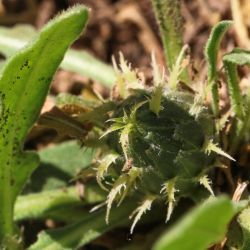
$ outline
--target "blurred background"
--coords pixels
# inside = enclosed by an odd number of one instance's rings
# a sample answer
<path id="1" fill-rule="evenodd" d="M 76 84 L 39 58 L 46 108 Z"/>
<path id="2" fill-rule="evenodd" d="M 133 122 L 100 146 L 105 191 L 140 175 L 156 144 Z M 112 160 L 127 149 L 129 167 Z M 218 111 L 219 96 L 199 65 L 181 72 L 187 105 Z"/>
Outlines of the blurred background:
<path id="1" fill-rule="evenodd" d="M 116 55 L 119 51 L 123 52 L 125 56 L 134 66 L 138 67 L 147 68 L 150 63 L 150 54 L 153 49 L 161 61 L 161 46 L 157 28 L 153 14 L 150 0 L 50 0 L 0 0 L 0 25 L 11 26 L 22 23 L 29 23 L 40 29 L 50 19 L 59 12 L 75 4 L 80 3 L 87 5 L 91 10 L 91 15 L 88 27 L 85 32 L 84 37 L 78 42 L 76 46 L 86 49 L 104 61 L 110 62 L 112 54 Z M 241 22 L 241 30 L 237 30 L 237 37 L 229 33 L 226 46 L 233 47 L 235 42 L 244 47 L 249 45 L 247 30 L 250 26 L 250 17 L 248 14 L 250 10 L 250 1 L 246 0 L 182 0 L 182 13 L 185 25 L 184 36 L 185 43 L 188 43 L 191 47 L 192 58 L 199 64 L 203 57 L 203 48 L 209 33 L 209 28 L 222 19 L 232 19 L 235 15 L 239 16 L 237 23 Z"/>
<path id="2" fill-rule="evenodd" d="M 151 54 L 154 50 L 159 63 L 164 64 L 163 52 L 158 30 L 154 16 L 150 0 L 40 0 L 0 0 L 0 26 L 9 27 L 15 27 L 21 24 L 28 24 L 39 30 L 53 17 L 58 13 L 77 3 L 85 4 L 91 9 L 89 23 L 82 36 L 73 46 L 75 49 L 84 49 L 102 61 L 111 64 L 111 59 L 113 54 L 117 59 L 119 51 L 123 53 L 127 61 L 144 73 L 146 79 L 150 79 L 151 75 Z M 228 19 L 234 20 L 234 28 L 229 30 L 226 34 L 226 38 L 223 41 L 220 51 L 220 56 L 236 46 L 250 49 L 249 31 L 250 29 L 250 0 L 182 0 L 182 15 L 184 22 L 184 28 L 183 32 L 184 42 L 189 44 L 191 57 L 190 64 L 195 76 L 195 73 L 199 72 L 199 78 L 203 83 L 206 77 L 206 66 L 203 51 L 212 26 L 221 20 Z M 63 70 L 59 70 L 54 79 L 50 93 L 54 95 L 63 92 L 67 92 L 75 94 L 82 94 L 84 89 L 90 87 L 95 89 L 101 93 L 105 97 L 109 92 L 97 82 L 75 73 Z M 245 68 L 240 68 L 243 84 L 248 80 L 248 70 Z M 48 97 L 44 107 L 43 111 L 49 110 L 53 105 L 53 100 Z M 19 35 L 25 36 L 25 34 L 16 34 Z M 96 72 L 96 74 L 101 74 L 101 72 Z"/>

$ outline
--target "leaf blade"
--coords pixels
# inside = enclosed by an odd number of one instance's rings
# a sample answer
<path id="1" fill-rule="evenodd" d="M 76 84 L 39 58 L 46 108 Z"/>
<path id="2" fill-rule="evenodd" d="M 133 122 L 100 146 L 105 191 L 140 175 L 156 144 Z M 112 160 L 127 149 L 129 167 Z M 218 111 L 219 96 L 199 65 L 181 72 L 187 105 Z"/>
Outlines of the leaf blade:
<path id="1" fill-rule="evenodd" d="M 211 199 L 211 201 L 205 203 L 200 206 L 191 212 L 185 217 L 174 227 L 167 233 L 163 235 L 160 239 L 154 246 L 153 250 L 193 250 L 191 249 L 202 250 L 207 249 L 210 245 L 216 242 L 222 238 L 226 230 L 227 225 L 232 218 L 236 211 L 235 210 L 230 200 L 224 197 L 221 197 L 217 199 Z"/>
<path id="2" fill-rule="evenodd" d="M 110 220 L 110 224 L 107 226 L 104 219 L 105 215 L 105 211 L 103 210 L 97 213 L 90 214 L 84 218 L 82 220 L 72 224 L 60 229 L 50 230 L 45 231 L 40 234 L 38 238 L 37 242 L 28 248 L 30 250 L 41 250 L 39 249 L 48 250 L 53 250 L 57 249 L 59 250 L 78 249 L 79 247 L 84 245 L 106 232 L 116 227 L 128 222 L 129 214 L 133 211 L 134 207 L 134 202 L 129 202 L 125 204 L 127 205 L 122 205 L 115 210 L 111 215 Z"/>
<path id="3" fill-rule="evenodd" d="M 59 16 L 48 24 L 41 32 L 38 38 L 11 58 L 5 66 L 0 77 L 0 97 L 1 101 L 0 138 L 0 159 L 1 163 L 0 170 L 1 183 L 0 188 L 0 201 L 1 205 L 0 216 L 0 241 L 7 235 L 13 235 L 13 206 L 17 195 L 22 188 L 28 177 L 38 164 L 38 157 L 33 153 L 23 152 L 23 145 L 27 132 L 36 120 L 46 96 L 53 76 L 63 57 L 67 49 L 72 42 L 77 39 L 86 23 L 88 16 L 88 10 L 83 6 L 78 5 Z M 65 33 L 67 29 L 67 36 L 62 40 L 61 38 Z M 60 46 L 55 42 L 60 40 Z"/>
<path id="4" fill-rule="evenodd" d="M 217 80 L 218 76 L 217 69 L 217 59 L 219 48 L 219 46 L 223 37 L 225 33 L 229 28 L 232 24 L 232 21 L 225 20 L 218 23 L 212 30 L 206 45 L 204 53 L 208 64 L 208 87 L 211 88 L 212 96 L 212 108 L 215 115 L 218 115 L 219 111 L 219 102 L 218 85 Z"/>

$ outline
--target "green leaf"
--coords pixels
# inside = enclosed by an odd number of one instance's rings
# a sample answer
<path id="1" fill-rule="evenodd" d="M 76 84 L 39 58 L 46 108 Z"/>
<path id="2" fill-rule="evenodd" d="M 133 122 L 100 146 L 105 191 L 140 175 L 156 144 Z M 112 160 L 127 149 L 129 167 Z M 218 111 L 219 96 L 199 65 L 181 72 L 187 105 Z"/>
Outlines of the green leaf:
<path id="1" fill-rule="evenodd" d="M 237 219 L 242 229 L 243 235 L 243 244 L 242 248 L 239 249 L 243 250 L 247 250 L 250 249 L 250 207 L 249 207 L 245 209 L 239 214 L 238 219 Z"/>
<path id="2" fill-rule="evenodd" d="M 68 141 L 39 151 L 38 153 L 40 157 L 41 163 L 37 169 L 34 172 L 31 177 L 30 184 L 29 182 L 25 189 L 26 193 L 29 192 L 36 192 L 55 189 L 65 187 L 77 174 L 81 170 L 89 166 L 94 158 L 95 153 L 93 149 L 89 149 L 85 147 L 81 147 L 77 141 Z"/>
<path id="3" fill-rule="evenodd" d="M 67 206 L 71 206 L 75 204 L 81 204 L 81 200 L 77 192 L 75 187 L 71 187 L 71 188 L 55 190 L 50 191 L 46 191 L 35 194 L 24 195 L 18 197 L 15 206 L 15 220 L 20 220 L 28 218 L 32 219 L 33 218 L 38 218 L 50 210 L 63 206 L 66 210 Z"/>
<path id="4" fill-rule="evenodd" d="M 183 47 L 183 31 L 182 33 L 183 27 L 183 20 L 181 14 L 181 1 L 165 0 L 151 0 L 159 27 L 161 35 L 161 39 L 163 44 L 164 50 L 165 59 L 168 65 L 168 68 L 172 71 L 174 66 L 181 51 Z M 184 70 L 181 76 L 181 80 L 188 84 L 189 78 L 188 71 Z"/>
<path id="5" fill-rule="evenodd" d="M 70 49 L 66 54 L 60 66 L 64 69 L 77 73 L 86 77 L 86 76 L 101 83 L 105 86 L 111 88 L 115 83 L 116 76 L 113 68 L 100 61 L 90 54 L 82 50 L 78 50 Z M 28 42 L 37 36 L 37 32 L 32 26 L 28 25 L 18 25 L 12 28 L 0 27 L 0 52 L 7 57 L 14 54 Z"/>
<path id="6" fill-rule="evenodd" d="M 229 62 L 235 64 L 243 66 L 244 65 L 250 66 L 250 51 L 238 48 L 235 48 L 234 50 L 229 53 L 225 54 L 223 57 L 223 61 Z"/>
<path id="7" fill-rule="evenodd" d="M 239 79 L 237 69 L 237 65 L 233 63 L 223 60 L 225 70 L 227 78 L 227 83 L 229 92 L 230 100 L 233 112 L 234 112 L 237 117 L 243 120 L 245 115 L 245 112 L 243 102 L 244 104 L 243 99 L 239 85 Z"/>
<path id="8" fill-rule="evenodd" d="M 226 72 L 229 91 L 232 107 L 233 110 L 238 117 L 242 119 L 245 115 L 244 104 L 241 92 L 239 85 L 239 81 L 237 69 L 237 65 L 243 66 L 244 65 L 250 66 L 250 51 L 245 50 L 237 48 L 223 56 L 223 60 L 224 66 Z"/>
<path id="9" fill-rule="evenodd" d="M 237 65 L 243 66 L 245 65 L 250 66 L 250 51 L 245 50 L 237 48 L 230 52 L 224 55 L 223 60 L 225 70 L 227 78 L 227 81 L 232 109 L 236 116 L 235 126 L 235 130 L 234 135 L 231 140 L 230 145 L 231 152 L 235 152 L 240 142 L 243 138 L 248 136 L 250 118 L 249 103 L 249 93 L 247 94 L 247 98 L 243 98 L 239 84 L 240 81 L 238 76 Z"/>
<path id="10" fill-rule="evenodd" d="M 229 28 L 232 24 L 232 21 L 229 21 L 225 20 L 227 21 L 222 21 L 215 25 L 212 30 L 208 40 L 206 44 L 205 50 L 205 54 L 208 64 L 208 82 L 210 82 L 217 78 L 217 59 L 219 48 L 219 46 L 223 37 L 225 33 Z"/>
<path id="11" fill-rule="evenodd" d="M 227 198 L 221 197 L 219 198 L 214 198 L 207 201 L 189 213 L 171 229 L 158 240 L 155 245 L 153 249 L 156 250 L 203 250 L 208 248 L 213 244 L 222 239 L 226 232 L 228 224 L 237 211 L 234 207 L 232 202 Z"/>
<path id="12" fill-rule="evenodd" d="M 72 206 L 68 206 L 64 207 L 62 206 L 55 209 L 50 209 L 41 214 L 37 214 L 39 215 L 35 218 L 33 219 L 38 219 L 43 221 L 49 219 L 66 224 L 69 224 L 77 222 L 87 216 L 89 216 L 89 208 L 84 205 L 79 205 L 75 204 L 74 206 L 72 203 Z M 27 217 L 23 217 L 22 220 L 25 219 L 27 219 Z"/>
<path id="13" fill-rule="evenodd" d="M 37 119 L 46 96 L 53 76 L 63 57 L 70 44 L 77 39 L 86 23 L 88 16 L 88 10 L 83 6 L 78 5 L 59 16 L 48 24 L 41 32 L 37 39 L 30 44 L 11 58 L 5 67 L 0 78 L 0 102 L 1 106 L 0 133 L 0 160 L 1 164 L 0 169 L 0 176 L 1 180 L 0 191 L 0 202 L 1 206 L 0 213 L 0 242 L 7 236 L 14 235 L 13 222 L 13 208 L 16 197 L 23 187 L 28 178 L 32 172 L 38 165 L 39 159 L 35 153 L 27 152 L 23 152 L 23 143 L 30 128 Z"/>
<path id="14" fill-rule="evenodd" d="M 33 194 L 19 196 L 15 205 L 14 216 L 15 214 L 15 220 L 19 221 L 26 219 L 51 218 L 59 219 L 63 217 L 56 214 L 59 211 L 65 212 L 67 210 L 76 207 L 80 205 L 97 203 L 102 201 L 106 198 L 104 191 L 100 189 L 96 183 L 88 183 L 88 185 L 84 186 L 84 190 L 83 194 L 80 194 L 76 187 L 72 187 L 60 189 L 45 191 Z"/>
<path id="15" fill-rule="evenodd" d="M 6 62 L 4 61 L 6 60 L 0 60 L 0 75 L 1 73 L 1 72 L 4 67 Z"/>
<path id="16" fill-rule="evenodd" d="M 223 37 L 225 33 L 232 24 L 232 21 L 229 21 L 225 20 L 227 21 L 222 21 L 220 22 L 215 26 L 213 28 L 206 44 L 205 51 L 205 55 L 208 65 L 208 86 L 211 87 L 212 93 L 212 97 L 213 101 L 212 106 L 215 115 L 217 115 L 219 111 L 219 104 L 218 87 L 217 80 L 218 76 L 217 71 L 217 59 L 219 48 L 219 46 Z"/>
<path id="17" fill-rule="evenodd" d="M 88 243 L 99 236 L 115 227 L 123 225 L 127 223 L 129 215 L 130 215 L 134 208 L 134 202 L 127 202 L 126 204 L 122 205 L 114 210 L 110 217 L 110 222 L 107 226 L 104 219 L 105 217 L 105 211 L 103 210 L 96 213 L 89 214 L 89 215 L 80 221 L 60 229 L 50 230 L 45 231 L 39 234 L 37 242 L 30 247 L 29 250 L 41 250 L 39 249 L 48 250 L 68 250 L 77 249 L 82 246 Z"/>

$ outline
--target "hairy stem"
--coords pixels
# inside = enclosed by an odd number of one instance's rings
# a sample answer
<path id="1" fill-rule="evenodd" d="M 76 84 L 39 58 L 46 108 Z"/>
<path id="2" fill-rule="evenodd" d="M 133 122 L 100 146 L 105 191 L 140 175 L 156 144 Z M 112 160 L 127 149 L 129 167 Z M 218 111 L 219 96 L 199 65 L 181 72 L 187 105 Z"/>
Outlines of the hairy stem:
<path id="1" fill-rule="evenodd" d="M 230 154 L 233 155 L 235 154 L 239 146 L 241 141 L 247 133 L 248 129 L 249 131 L 250 123 L 250 116 L 249 111 L 248 113 L 243 121 L 239 119 L 235 120 L 235 132 L 232 136 L 231 138 L 230 145 L 231 145 L 229 151 Z"/>
<path id="2" fill-rule="evenodd" d="M 218 81 L 217 64 L 217 60 L 219 48 L 222 39 L 226 31 L 228 30 L 232 23 L 231 21 L 223 21 L 219 23 L 212 29 L 212 30 L 206 45 L 204 53 L 208 64 L 208 86 L 210 91 L 211 89 L 212 99 L 212 108 L 213 112 L 216 117 L 219 115 L 219 96 Z"/>
<path id="3" fill-rule="evenodd" d="M 234 64 L 230 62 L 226 61 L 224 61 L 224 66 L 226 73 L 227 77 L 228 91 L 229 89 L 230 98 L 232 109 L 235 114 L 238 118 L 243 119 L 244 115 L 244 111 L 243 100 L 239 85 L 238 73 L 237 72 L 237 66 Z"/>
<path id="4" fill-rule="evenodd" d="M 183 46 L 182 33 L 183 26 L 183 22 L 180 11 L 181 0 L 152 0 L 152 2 L 158 23 L 159 27 L 164 48 L 165 59 L 170 70 L 172 70 L 179 55 Z M 188 76 L 187 71 L 184 71 L 181 76 L 182 80 L 188 82 Z"/>
<path id="5" fill-rule="evenodd" d="M 230 150 L 230 154 L 234 154 L 240 142 L 244 137 L 247 128 L 249 123 L 249 114 L 246 114 L 245 111 L 244 107 L 244 103 L 239 85 L 239 81 L 237 69 L 237 65 L 231 62 L 227 61 L 223 61 L 227 79 L 227 81 L 230 98 L 231 106 L 232 110 L 235 114 L 235 131 L 233 136 L 232 137 L 230 145 L 231 145 Z"/>

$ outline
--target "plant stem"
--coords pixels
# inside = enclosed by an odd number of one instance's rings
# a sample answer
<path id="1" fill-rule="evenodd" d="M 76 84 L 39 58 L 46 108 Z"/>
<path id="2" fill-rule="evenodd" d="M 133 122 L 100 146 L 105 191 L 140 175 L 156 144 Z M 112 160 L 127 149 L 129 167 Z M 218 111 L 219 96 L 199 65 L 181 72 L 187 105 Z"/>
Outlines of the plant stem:
<path id="1" fill-rule="evenodd" d="M 216 118 L 218 117 L 219 113 L 219 95 L 218 82 L 217 61 L 218 53 L 220 44 L 223 37 L 226 31 L 228 30 L 232 23 L 231 21 L 223 21 L 219 23 L 212 29 L 212 30 L 208 40 L 206 44 L 204 53 L 208 64 L 208 81 L 207 79 L 209 90 L 211 90 L 212 98 L 212 104 L 211 102 L 213 112 Z"/>
<path id="2" fill-rule="evenodd" d="M 164 53 L 167 64 L 171 71 L 180 53 L 183 46 L 182 34 L 183 26 L 183 22 L 180 10 L 181 0 L 152 0 L 152 2 L 158 23 L 164 48 Z M 188 81 L 188 76 L 187 71 L 183 71 L 182 77 L 184 81 Z"/>
<path id="3" fill-rule="evenodd" d="M 231 145 L 229 151 L 230 154 L 233 155 L 235 154 L 240 144 L 240 143 L 246 134 L 249 130 L 250 124 L 250 116 L 249 112 L 248 112 L 245 117 L 244 121 L 240 120 L 241 119 L 236 119 L 235 122 L 235 132 L 232 136 L 231 138 L 230 145 Z"/>
<path id="4" fill-rule="evenodd" d="M 135 207 L 135 202 L 128 202 L 122 205 L 113 211 L 110 218 L 110 224 L 107 226 L 104 219 L 105 215 L 105 210 L 102 210 L 96 213 L 90 213 L 85 217 L 81 220 L 59 229 L 55 229 L 46 231 L 39 237 L 37 242 L 30 247 L 29 250 L 41 250 L 39 249 L 48 250 L 57 249 L 62 246 L 69 249 L 76 249 L 81 246 L 87 243 L 96 238 L 102 234 L 112 229 L 117 226 L 126 225 L 128 222 L 128 218 L 131 213 Z"/>
<path id="5" fill-rule="evenodd" d="M 244 109 L 243 100 L 239 85 L 239 82 L 237 70 L 237 65 L 234 64 L 230 62 L 228 62 L 224 60 L 223 62 L 227 77 L 228 91 L 229 89 L 230 98 L 232 109 L 235 114 L 239 119 L 243 120 L 244 118 Z"/>

